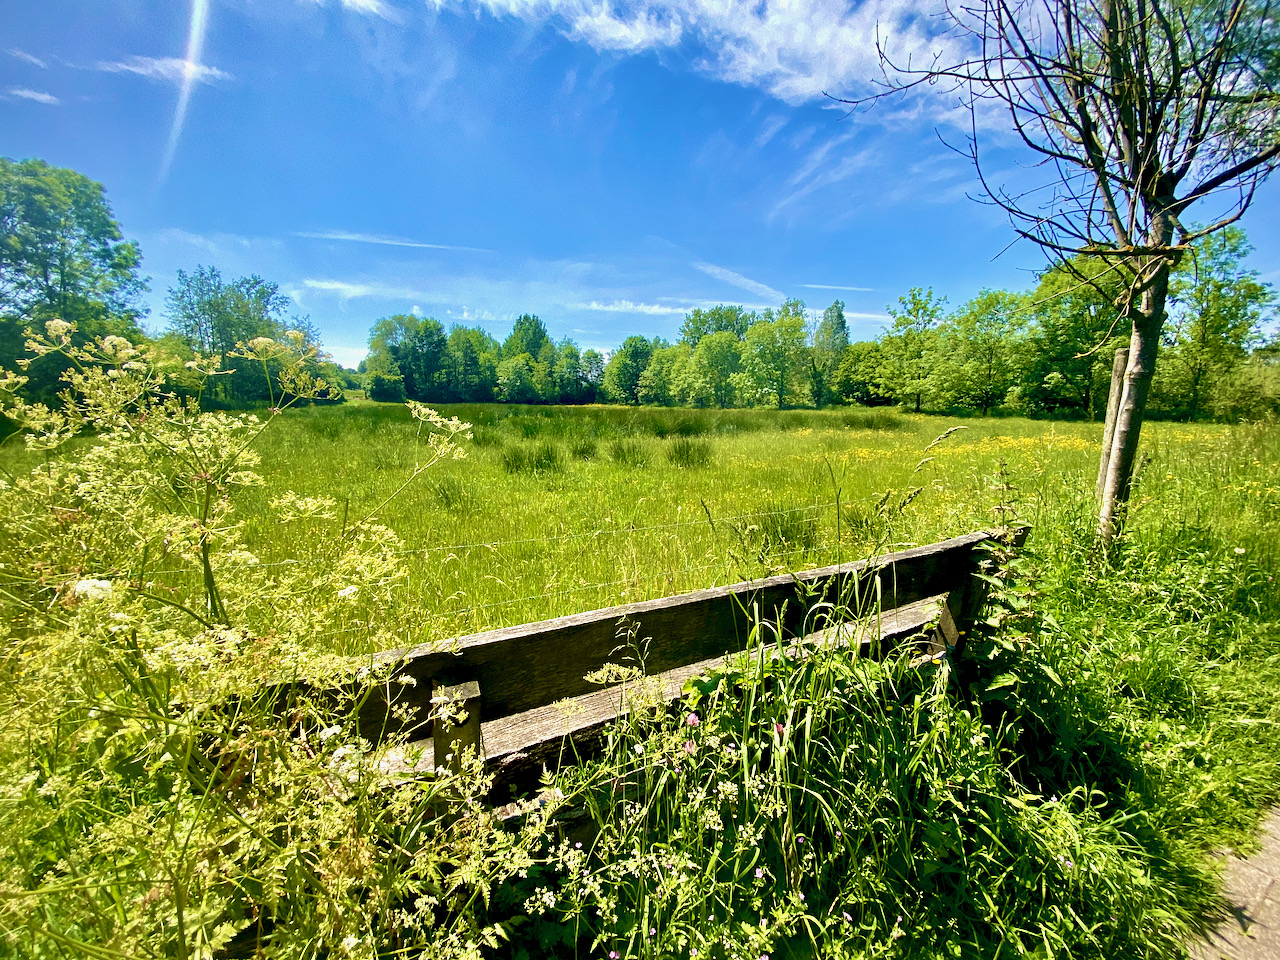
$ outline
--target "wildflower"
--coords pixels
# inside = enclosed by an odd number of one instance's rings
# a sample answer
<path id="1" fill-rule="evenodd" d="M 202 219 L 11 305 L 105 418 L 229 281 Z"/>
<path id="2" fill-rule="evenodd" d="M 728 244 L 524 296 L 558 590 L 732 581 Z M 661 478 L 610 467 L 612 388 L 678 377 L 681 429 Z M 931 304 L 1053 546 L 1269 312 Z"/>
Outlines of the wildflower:
<path id="1" fill-rule="evenodd" d="M 644 745 L 641 743 L 635 743 L 632 748 L 634 752 L 638 755 L 643 755 L 644 751 Z"/>
<path id="2" fill-rule="evenodd" d="M 1235 547 L 1234 552 L 1237 556 L 1241 556 L 1246 553 L 1246 549 L 1242 547 Z"/>
<path id="3" fill-rule="evenodd" d="M 256 337 L 249 341 L 247 346 L 256 351 L 261 351 L 269 348 L 275 345 L 275 341 L 267 337 Z"/>
<path id="4" fill-rule="evenodd" d="M 684 742 L 683 748 L 687 753 L 692 754 L 696 752 L 696 746 L 692 740 L 688 740 Z"/>
<path id="5" fill-rule="evenodd" d="M 615 950 L 610 950 L 608 954 L 609 960 L 618 960 L 620 956 L 619 952 Z"/>
<path id="6" fill-rule="evenodd" d="M 112 586 L 110 581 L 98 579 L 83 579 L 76 582 L 73 591 L 75 598 L 94 601 L 108 598 L 112 591 Z"/>
<path id="7" fill-rule="evenodd" d="M 691 727 L 697 727 L 700 723 L 700 719 L 697 713 L 692 712 L 687 715 L 686 724 Z"/>
<path id="8" fill-rule="evenodd" d="M 118 359 L 126 359 L 133 356 L 137 352 L 129 340 L 117 335 L 109 335 L 103 339 L 102 344 L 104 352 Z"/>
<path id="9" fill-rule="evenodd" d="M 758 879 L 762 879 L 764 876 L 764 869 L 758 866 L 755 870 L 755 877 Z"/>
<path id="10" fill-rule="evenodd" d="M 780 736 L 784 733 L 785 729 L 783 723 L 775 723 L 775 729 L 776 733 Z"/>
<path id="11" fill-rule="evenodd" d="M 337 593 L 338 598 L 346 598 L 354 595 L 359 591 L 356 585 L 351 585 L 340 589 Z"/>
<path id="12" fill-rule="evenodd" d="M 72 329 L 72 325 L 68 322 L 61 319 L 56 318 L 46 321 L 45 326 L 46 334 L 51 338 L 57 338 L 66 334 Z"/>

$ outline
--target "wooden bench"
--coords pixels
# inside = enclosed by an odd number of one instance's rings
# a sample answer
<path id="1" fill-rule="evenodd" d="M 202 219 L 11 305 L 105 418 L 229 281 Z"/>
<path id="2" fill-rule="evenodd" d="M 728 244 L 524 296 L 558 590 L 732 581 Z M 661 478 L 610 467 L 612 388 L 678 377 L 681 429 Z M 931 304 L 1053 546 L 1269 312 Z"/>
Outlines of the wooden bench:
<path id="1" fill-rule="evenodd" d="M 726 658 L 747 648 L 754 624 L 770 624 L 778 639 L 802 645 L 856 644 L 873 656 L 910 638 L 924 636 L 924 656 L 963 648 L 964 631 L 980 610 L 988 590 L 979 574 L 988 548 L 997 540 L 1020 546 L 1029 530 L 1026 526 L 978 532 L 861 561 L 746 582 L 479 633 L 443 642 L 382 652 L 361 661 L 366 666 L 391 668 L 390 678 L 365 696 L 357 716 L 361 735 L 375 743 L 409 739 L 387 752 L 383 762 L 406 773 L 454 763 L 461 749 L 476 749 L 494 774 L 496 803 L 536 786 L 545 767 L 556 767 L 569 737 L 574 741 L 574 755 L 589 754 L 608 723 L 640 704 L 678 699 L 686 680 L 724 666 Z M 626 637 L 643 653 L 643 679 L 602 686 L 586 677 L 626 658 Z"/>

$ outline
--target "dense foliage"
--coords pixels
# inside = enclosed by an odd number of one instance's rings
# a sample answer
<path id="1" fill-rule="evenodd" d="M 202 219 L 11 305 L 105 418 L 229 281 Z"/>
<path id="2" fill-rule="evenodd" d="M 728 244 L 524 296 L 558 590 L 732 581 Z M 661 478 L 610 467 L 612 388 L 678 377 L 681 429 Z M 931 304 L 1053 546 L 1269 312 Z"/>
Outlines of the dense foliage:
<path id="1" fill-rule="evenodd" d="M 5 380 L 7 410 L 31 429 L 0 490 L 4 702 L 0 753 L 7 814 L 0 838 L 0 956 L 729 957 L 1175 956 L 1214 902 L 1208 847 L 1244 839 L 1260 805 L 1280 793 L 1276 708 L 1276 428 L 1187 428 L 1153 451 L 1151 491 L 1176 471 L 1178 489 L 1136 519 L 1113 568 L 1091 577 L 1086 486 L 1034 465 L 1068 440 L 1039 432 L 955 447 L 963 432 L 929 451 L 962 488 L 979 481 L 998 516 L 1023 515 L 1036 525 L 1026 558 L 993 557 L 997 593 L 968 660 L 913 668 L 906 657 L 879 664 L 833 649 L 807 659 L 786 653 L 761 622 L 747 658 L 691 683 L 678 710 L 644 709 L 614 730 L 605 757 L 557 776 L 548 800 L 513 830 L 482 802 L 485 780 L 475 769 L 445 778 L 398 775 L 353 729 L 358 696 L 314 697 L 298 679 L 332 684 L 355 665 L 325 655 L 323 632 L 350 623 L 371 647 L 394 645 L 400 628 L 421 632 L 403 540 L 381 522 L 387 498 L 445 466 L 465 477 L 471 460 L 452 462 L 463 427 L 416 407 L 383 446 L 409 444 L 409 456 L 388 458 L 391 493 L 366 506 L 292 490 L 273 478 L 289 420 L 207 413 L 167 396 L 146 352 L 114 338 L 81 349 L 57 322 L 34 344 L 71 360 L 79 403 L 57 411 L 24 404 Z M 926 441 L 912 429 L 873 433 L 851 413 L 705 413 L 748 428 L 714 435 L 720 455 L 775 422 L 835 457 L 890 438 L 900 450 L 892 489 L 868 497 L 853 477 L 839 522 L 867 551 L 914 528 L 910 514 L 951 503 L 928 460 L 909 471 Z M 818 526 L 774 516 L 740 528 L 731 550 L 812 563 Z M 261 494 L 273 536 L 289 543 L 288 562 L 261 562 L 262 536 L 245 507 Z M 511 480 L 540 487 L 565 510 L 565 464 Z M 310 392 L 296 347 L 277 344 L 290 395 Z M 304 410 L 303 427 L 335 426 L 369 408 Z M 618 667 L 643 669 L 644 637 L 626 637 Z M 673 456 L 665 470 L 686 477 L 712 467 Z M 992 460 L 1000 452 L 1021 457 L 1015 474 Z M 80 423 L 96 428 L 92 443 L 70 437 Z M 427 497 L 465 497 L 441 482 Z"/>
<path id="2" fill-rule="evenodd" d="M 917 412 L 1009 413 L 1065 419 L 1099 420 L 1105 409 L 1115 348 L 1127 343 L 1122 317 L 1127 287 L 1109 263 L 1088 257 L 1046 271 L 1031 291 L 984 290 L 952 311 L 930 289 L 914 288 L 888 308 L 890 323 L 876 340 L 851 343 L 841 300 L 816 316 L 796 299 L 758 313 L 736 305 L 689 312 L 677 343 L 631 335 L 605 359 L 593 350 L 581 351 L 570 339 L 554 345 L 538 317 L 522 315 L 503 345 L 480 329 L 455 326 L 449 333 L 434 319 L 401 315 L 380 319 L 373 328 L 365 374 L 371 399 L 569 404 L 603 401 L 630 405 L 789 408 L 832 404 L 900 405 Z M 1275 362 L 1276 341 L 1263 339 L 1275 306 L 1274 290 L 1240 262 L 1249 250 L 1242 231 L 1232 227 L 1198 241 L 1175 274 L 1170 299 L 1172 319 L 1150 401 L 1150 414 L 1171 419 L 1251 419 L 1280 411 L 1280 371 Z"/>
<path id="3" fill-rule="evenodd" d="M 31 354 L 0 375 L 0 804 L 0 957 L 668 957 L 1172 956 L 1209 916 L 1215 887 L 1207 850 L 1246 841 L 1258 807 L 1280 797 L 1276 574 L 1280 568 L 1280 436 L 1274 424 L 1154 430 L 1129 529 L 1108 566 L 1089 560 L 1093 428 L 988 421 L 928 444 L 924 418 L 884 412 L 468 408 L 476 431 L 410 396 L 583 400 L 601 388 L 625 403 L 793 406 L 841 398 L 930 409 L 1094 411 L 1099 360 L 1077 347 L 1110 335 L 1106 287 L 1046 273 L 1042 296 L 987 292 L 949 317 L 931 291 L 912 290 L 877 343 L 850 344 L 839 301 L 813 326 L 797 300 L 757 316 L 735 307 L 691 313 L 675 346 L 632 337 L 609 359 L 552 340 L 537 317 L 521 316 L 507 341 L 405 315 L 375 326 L 369 385 L 409 404 L 284 412 L 330 393 L 318 342 L 267 281 L 198 268 L 170 292 L 170 336 L 152 344 L 136 330 L 137 250 L 122 241 L 96 184 L 34 162 L 4 167 L 4 320 Z M 477 763 L 431 776 L 391 764 L 355 727 L 362 692 L 389 679 L 367 653 L 483 627 L 860 555 L 991 521 L 1032 520 L 1028 555 L 992 555 L 993 600 L 964 660 L 872 662 L 836 648 L 800 658 L 758 621 L 746 657 L 690 682 L 680 705 L 639 710 L 613 729 L 605 757 L 551 776 L 547 794 L 514 825 L 484 802 L 488 781 Z M 1271 295 L 1228 246 L 1203 248 L 1201 270 L 1179 279 L 1186 317 L 1172 346 L 1171 389 L 1187 416 L 1266 412 L 1275 356 L 1253 342 Z M 32 281 L 42 240 L 27 227 L 56 200 L 67 211 L 60 243 L 80 252 L 61 301 Z M 644 673 L 644 638 L 624 634 L 616 670 Z M 209 408 L 262 398 L 262 416 Z M 815 610 L 822 623 L 871 609 Z"/>

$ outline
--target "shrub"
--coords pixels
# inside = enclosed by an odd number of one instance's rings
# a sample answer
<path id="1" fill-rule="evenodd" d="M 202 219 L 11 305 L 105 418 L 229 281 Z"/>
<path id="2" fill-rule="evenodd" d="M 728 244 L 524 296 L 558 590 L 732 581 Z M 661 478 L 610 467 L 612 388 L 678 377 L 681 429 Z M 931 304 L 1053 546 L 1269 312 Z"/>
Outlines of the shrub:
<path id="1" fill-rule="evenodd" d="M 379 373 L 375 373 L 369 376 L 368 395 L 369 399 L 380 402 L 404 403 L 406 399 L 405 387 L 403 381 L 400 377 Z"/>
<path id="2" fill-rule="evenodd" d="M 576 437 L 570 443 L 570 454 L 574 459 L 585 460 L 593 460 L 597 455 L 597 442 L 594 437 Z"/>
<path id="3" fill-rule="evenodd" d="M 712 447 L 709 441 L 694 439 L 687 436 L 678 436 L 668 442 L 666 450 L 666 455 L 668 462 L 675 466 L 685 468 L 705 467 L 710 463 L 712 454 Z"/>
<path id="4" fill-rule="evenodd" d="M 504 469 L 508 474 L 531 473 L 560 471 L 563 467 L 563 458 L 559 445 L 552 441 L 546 440 L 531 448 L 518 444 L 504 448 L 501 455 Z"/>
<path id="5" fill-rule="evenodd" d="M 644 444 L 637 440 L 629 439 L 619 439 L 611 442 L 609 448 L 611 459 L 616 463 L 623 466 L 635 468 L 646 465 L 650 459 L 649 451 Z"/>

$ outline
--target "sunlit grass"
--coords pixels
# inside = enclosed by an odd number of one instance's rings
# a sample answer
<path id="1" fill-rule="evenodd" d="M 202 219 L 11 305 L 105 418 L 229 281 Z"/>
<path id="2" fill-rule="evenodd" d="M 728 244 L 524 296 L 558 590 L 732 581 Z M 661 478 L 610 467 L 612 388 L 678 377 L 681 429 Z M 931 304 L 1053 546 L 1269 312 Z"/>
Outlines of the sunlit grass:
<path id="1" fill-rule="evenodd" d="M 955 420 L 878 411 L 722 411 L 460 405 L 441 409 L 475 424 L 467 459 L 440 464 L 377 514 L 401 538 L 409 580 L 397 597 L 403 639 L 420 642 L 866 556 L 880 550 L 930 542 L 993 524 L 1011 496 L 1020 517 L 1040 527 L 1056 524 L 1059 511 L 1088 509 L 1079 497 L 1092 486 L 1101 426 L 1087 423 L 1047 423 L 1017 419 Z M 244 499 L 241 511 L 249 544 L 266 564 L 288 560 L 304 537 L 333 535 L 333 530 L 301 531 L 276 524 L 268 501 L 277 487 L 336 498 L 348 523 L 364 517 L 405 481 L 415 462 L 412 423 L 402 406 L 367 405 L 300 410 L 282 421 L 262 454 L 267 484 Z M 1133 517 L 1138 527 L 1202 527 L 1213 515 L 1243 531 L 1274 523 L 1276 489 L 1253 462 L 1275 454 L 1270 434 L 1244 428 L 1147 424 L 1145 439 L 1151 460 L 1141 470 Z M 360 649 L 359 626 L 342 624 L 317 630 L 317 644 L 340 650 Z M 1248 436 L 1256 451 L 1250 461 L 1239 465 L 1225 452 Z M 962 429 L 922 457 L 931 440 L 952 426 Z M 1015 491 L 1004 490 L 996 475 L 1002 460 Z M 1212 486 L 1219 500 L 1188 493 Z"/>

